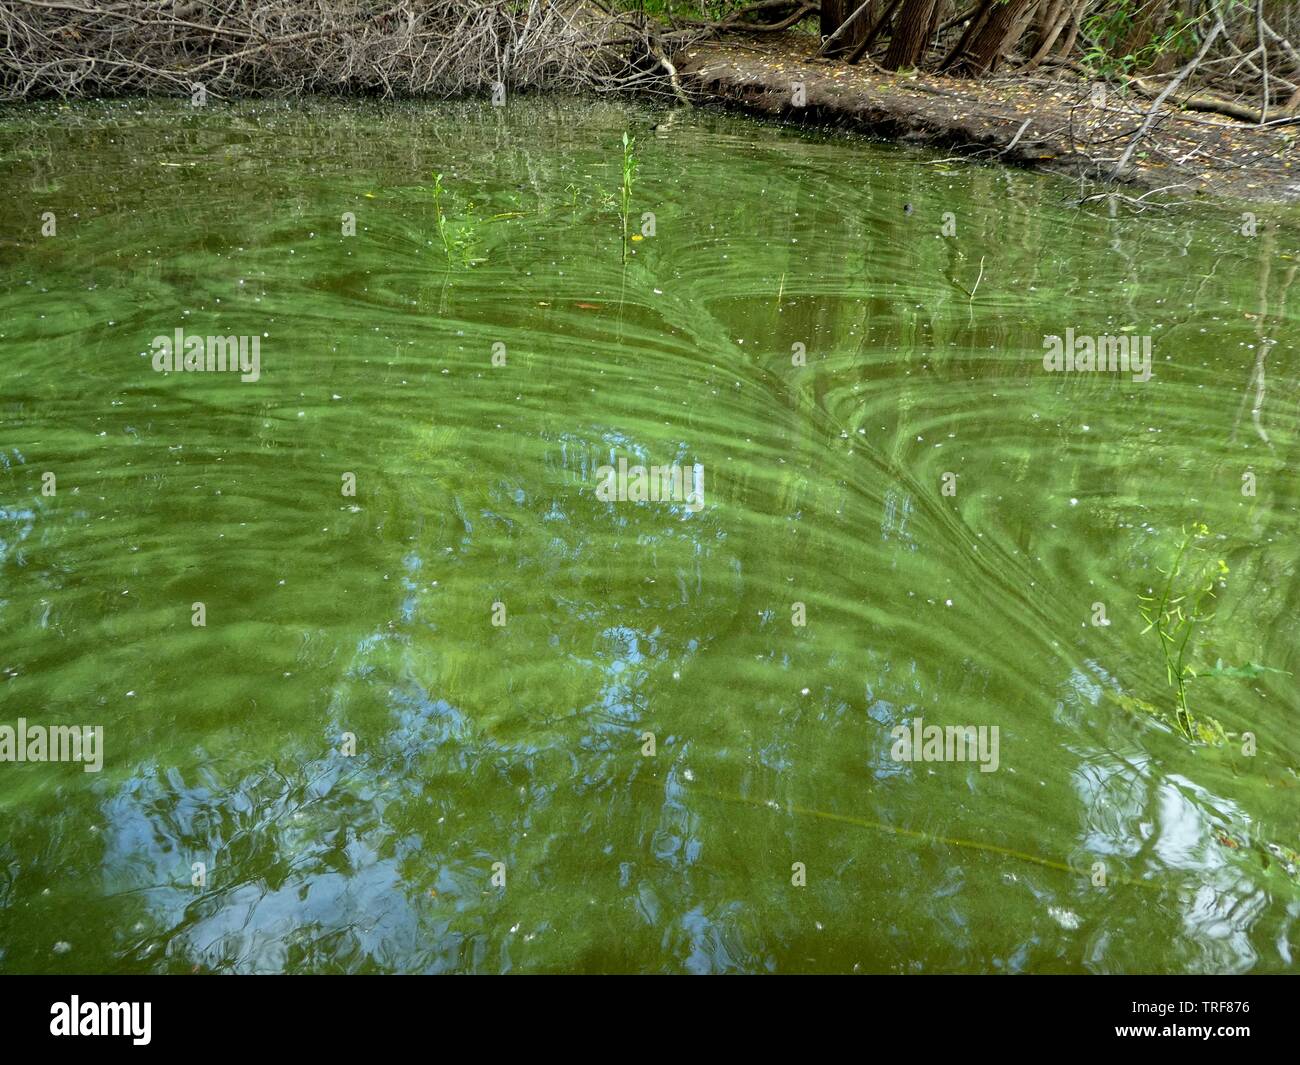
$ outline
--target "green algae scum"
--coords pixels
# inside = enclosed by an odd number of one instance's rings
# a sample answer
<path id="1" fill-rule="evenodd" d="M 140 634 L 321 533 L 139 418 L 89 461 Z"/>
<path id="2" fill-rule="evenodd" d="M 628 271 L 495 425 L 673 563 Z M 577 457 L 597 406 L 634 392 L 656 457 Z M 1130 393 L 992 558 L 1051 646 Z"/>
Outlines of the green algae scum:
<path id="1" fill-rule="evenodd" d="M 1300 910 L 1298 707 L 1300 218 L 1295 209 L 1205 204 L 1113 212 L 1066 180 L 710 113 L 558 98 L 472 103 L 209 103 L 142 99 L 12 108 L 0 117 L 0 335 L 0 971 L 15 973 L 646 972 L 1278 973 L 1295 970 Z"/>

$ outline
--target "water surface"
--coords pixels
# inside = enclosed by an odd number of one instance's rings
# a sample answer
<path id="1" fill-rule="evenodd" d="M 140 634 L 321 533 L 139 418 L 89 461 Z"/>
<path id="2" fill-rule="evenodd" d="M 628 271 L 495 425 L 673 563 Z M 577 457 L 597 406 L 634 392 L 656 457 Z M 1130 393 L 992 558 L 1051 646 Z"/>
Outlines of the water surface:
<path id="1" fill-rule="evenodd" d="M 1296 620 L 1300 615 L 1297 215 L 1259 207 L 1259 235 L 1242 236 L 1240 211 L 1210 205 L 1113 217 L 1062 180 L 738 119 L 602 103 L 212 105 L 141 101 L 12 109 L 0 118 L 0 340 L 0 721 L 103 726 L 104 767 L 0 762 L 0 967 L 9 972 L 384 971 L 1280 972 L 1294 969 L 1300 911 Z M 1193 683 L 1191 708 L 1223 731 L 1215 743 L 1181 734 L 1159 642 L 1138 611 L 1195 522 L 1216 575 L 1217 615 L 1191 638 L 1188 662 L 1281 670 Z M 260 338 L 260 377 L 153 371 L 151 339 L 175 331 Z M 1154 375 L 1044 372 L 1043 337 L 1076 334 L 1152 337 Z M 616 461 L 704 466 L 704 504 L 600 501 L 597 470 Z M 999 729 L 999 765 L 895 760 L 891 730 L 915 721 Z M 636 136 L 629 233 L 652 211 L 653 236 L 623 241 L 619 197 L 623 132 Z M 432 190 L 440 172 L 449 237 L 470 242 L 447 257 Z"/>

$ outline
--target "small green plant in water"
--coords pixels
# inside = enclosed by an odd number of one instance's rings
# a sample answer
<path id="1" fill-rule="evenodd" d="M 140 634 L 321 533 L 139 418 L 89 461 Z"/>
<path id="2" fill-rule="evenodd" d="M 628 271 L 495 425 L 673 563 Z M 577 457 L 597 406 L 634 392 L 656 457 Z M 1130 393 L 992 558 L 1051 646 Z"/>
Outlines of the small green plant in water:
<path id="1" fill-rule="evenodd" d="M 442 183 L 442 174 L 436 174 L 433 195 L 437 228 L 449 261 L 452 257 L 452 245 L 450 237 L 449 227 L 442 204 L 444 189 Z"/>
<path id="2" fill-rule="evenodd" d="M 620 197 L 622 220 L 622 227 L 624 255 L 626 255 L 628 232 L 627 222 L 629 213 L 632 189 L 638 162 L 635 155 L 635 137 L 630 137 L 625 130 L 622 137 L 623 154 L 622 161 L 622 181 Z"/>
<path id="3" fill-rule="evenodd" d="M 1168 682 L 1176 688 L 1176 720 L 1179 728 L 1190 737 L 1192 733 L 1191 715 L 1187 705 L 1184 659 L 1189 640 L 1196 626 L 1211 619 L 1214 614 L 1205 612 L 1206 600 L 1214 600 L 1214 578 L 1203 579 L 1200 573 L 1185 573 L 1185 561 L 1197 537 L 1208 535 L 1208 529 L 1203 523 L 1184 531 L 1183 538 L 1168 570 L 1164 587 L 1159 597 L 1138 595 L 1144 605 L 1138 609 L 1147 625 L 1142 634 L 1155 629 L 1165 662 Z M 1177 595 L 1179 579 L 1190 577 L 1196 582 L 1192 587 Z M 1187 565 L 1187 571 L 1195 569 L 1195 565 Z M 1226 566 L 1221 559 L 1220 564 L 1226 572 Z"/>
<path id="4" fill-rule="evenodd" d="M 1138 609 L 1147 625 L 1143 632 L 1155 631 L 1159 639 L 1169 684 L 1175 689 L 1174 723 L 1186 738 L 1220 746 L 1229 738 L 1222 725 L 1213 718 L 1193 715 L 1188 698 L 1188 684 L 1200 678 L 1253 678 L 1267 672 L 1285 672 L 1250 663 L 1240 667 L 1225 667 L 1220 659 L 1213 668 L 1197 669 L 1186 663 L 1193 633 L 1213 619 L 1212 607 L 1216 598 L 1216 588 L 1224 587 L 1230 570 L 1225 560 L 1207 551 L 1204 543 L 1211 534 L 1206 525 L 1198 523 L 1183 531 L 1183 537 L 1167 571 L 1165 583 L 1159 595 L 1138 596 L 1143 605 Z M 1156 710 L 1155 717 L 1166 717 Z"/>
<path id="5" fill-rule="evenodd" d="M 486 260 L 474 254 L 479 242 L 478 234 L 479 220 L 474 214 L 474 206 L 472 202 L 466 205 L 464 218 L 454 223 L 449 219 L 443 198 L 450 200 L 450 195 L 442 183 L 442 174 L 436 174 L 433 193 L 437 229 L 449 264 L 459 261 L 467 267 Z"/>
<path id="6" fill-rule="evenodd" d="M 1210 535 L 1205 524 L 1194 524 L 1190 530 L 1184 530 L 1182 540 L 1167 571 L 1165 583 L 1160 595 L 1138 596 L 1143 605 L 1138 609 L 1147 625 L 1142 634 L 1153 630 L 1157 633 L 1165 663 L 1168 682 L 1175 688 L 1175 723 L 1187 738 L 1214 742 L 1223 736 L 1222 727 L 1212 720 L 1196 723 L 1188 704 L 1187 683 L 1195 674 L 1184 664 L 1192 633 L 1211 619 L 1216 582 L 1229 572 L 1225 560 L 1219 559 L 1216 566 L 1207 565 L 1199 542 Z"/>

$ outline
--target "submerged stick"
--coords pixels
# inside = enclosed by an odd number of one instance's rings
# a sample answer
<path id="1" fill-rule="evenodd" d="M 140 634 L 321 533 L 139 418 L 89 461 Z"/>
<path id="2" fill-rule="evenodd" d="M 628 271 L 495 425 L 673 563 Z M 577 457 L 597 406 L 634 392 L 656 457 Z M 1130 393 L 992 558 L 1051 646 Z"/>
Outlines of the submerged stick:
<path id="1" fill-rule="evenodd" d="M 1041 867 L 1085 877 L 1091 877 L 1091 871 L 1074 867 L 1070 864 L 997 844 L 947 837 L 859 817 L 806 808 L 789 804 L 778 808 L 803 816 L 810 816 L 825 820 L 848 824 L 918 841 L 980 851 L 1037 865 Z M 701 793 L 717 800 L 739 803 L 759 808 L 772 809 L 766 802 L 741 796 L 706 791 Z M 1152 881 L 1107 872 L 1107 881 L 1149 889 L 1158 889 L 1159 885 Z"/>

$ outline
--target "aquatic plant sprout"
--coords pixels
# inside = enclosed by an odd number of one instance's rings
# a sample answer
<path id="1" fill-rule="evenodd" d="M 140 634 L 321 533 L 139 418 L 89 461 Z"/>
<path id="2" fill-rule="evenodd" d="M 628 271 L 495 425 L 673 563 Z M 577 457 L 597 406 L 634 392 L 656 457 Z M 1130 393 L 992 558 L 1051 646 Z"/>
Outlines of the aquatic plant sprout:
<path id="1" fill-rule="evenodd" d="M 479 245 L 479 228 L 481 223 L 474 213 L 474 203 L 466 203 L 463 216 L 454 223 L 450 220 L 443 199 L 451 200 L 442 182 L 443 175 L 439 173 L 435 177 L 433 192 L 436 225 L 449 265 L 459 261 L 462 266 L 469 266 L 486 261 L 474 253 Z M 512 213 L 497 216 L 502 218 L 516 216 Z"/>
<path id="2" fill-rule="evenodd" d="M 1139 610 L 1147 625 L 1142 634 L 1154 630 L 1159 638 L 1168 681 L 1176 690 L 1176 717 L 1179 728 L 1191 739 L 1194 735 L 1194 724 L 1187 701 L 1186 684 L 1189 675 L 1185 663 L 1188 643 L 1196 627 L 1210 621 L 1214 615 L 1207 608 L 1215 598 L 1216 574 L 1198 569 L 1187 557 L 1190 549 L 1209 536 L 1208 529 L 1202 522 L 1185 531 L 1166 573 L 1166 579 L 1160 596 L 1138 596 L 1145 605 Z M 1220 558 L 1216 564 L 1223 577 L 1229 572 L 1226 562 Z M 1186 583 L 1180 593 L 1177 585 L 1181 578 Z"/>
<path id="3" fill-rule="evenodd" d="M 1286 673 L 1281 670 L 1249 663 L 1243 666 L 1225 666 L 1220 659 L 1214 667 L 1197 670 L 1187 661 L 1194 632 L 1203 631 L 1215 615 L 1212 608 L 1225 585 L 1231 569 L 1225 560 L 1206 549 L 1212 533 L 1204 523 L 1196 523 L 1185 529 L 1167 569 L 1160 569 L 1166 578 L 1159 595 L 1139 595 L 1141 617 L 1147 623 L 1141 634 L 1155 630 L 1159 640 L 1168 684 L 1174 688 L 1176 725 L 1186 738 L 1214 744 L 1222 744 L 1228 736 L 1222 725 L 1214 718 L 1193 713 L 1188 698 L 1188 684 L 1196 679 L 1213 677 L 1248 679 L 1267 673 Z"/>
<path id="4" fill-rule="evenodd" d="M 635 138 L 624 131 L 622 135 L 622 177 L 620 193 L 620 200 L 622 219 L 622 236 L 625 257 L 628 235 L 628 219 L 633 185 L 638 164 L 635 152 Z"/>

